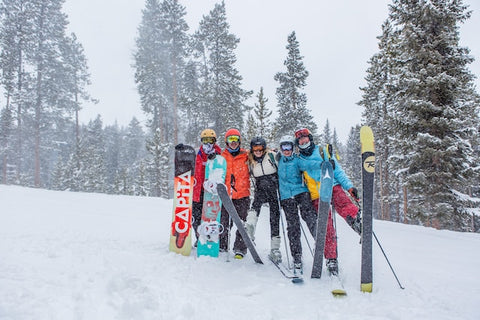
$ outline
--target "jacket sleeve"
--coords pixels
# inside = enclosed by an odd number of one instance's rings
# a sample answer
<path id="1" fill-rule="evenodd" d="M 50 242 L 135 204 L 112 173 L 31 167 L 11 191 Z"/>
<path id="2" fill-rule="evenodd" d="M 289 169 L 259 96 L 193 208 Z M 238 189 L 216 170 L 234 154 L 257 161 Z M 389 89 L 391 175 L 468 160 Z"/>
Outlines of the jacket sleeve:
<path id="1" fill-rule="evenodd" d="M 353 184 L 339 164 L 336 160 L 337 159 L 331 158 L 335 161 L 335 165 L 334 176 L 336 181 L 341 185 L 344 190 L 347 190 L 353 187 Z"/>
<path id="2" fill-rule="evenodd" d="M 324 160 L 310 159 L 303 159 L 299 158 L 298 162 L 298 166 L 300 170 L 300 171 L 307 172 L 308 175 L 313 179 L 318 182 L 321 180 L 321 164 Z"/>

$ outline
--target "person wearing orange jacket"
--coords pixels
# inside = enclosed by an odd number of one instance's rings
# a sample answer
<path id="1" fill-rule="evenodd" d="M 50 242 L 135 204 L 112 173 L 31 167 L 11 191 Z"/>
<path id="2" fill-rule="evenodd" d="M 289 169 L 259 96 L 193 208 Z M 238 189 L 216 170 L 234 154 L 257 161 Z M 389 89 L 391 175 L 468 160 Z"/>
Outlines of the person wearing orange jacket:
<path id="1" fill-rule="evenodd" d="M 226 146 L 221 155 L 227 160 L 227 169 L 225 183 L 230 196 L 240 218 L 245 222 L 247 217 L 249 206 L 250 208 L 250 180 L 248 164 L 248 153 L 245 149 L 241 148 L 241 135 L 238 129 L 230 128 L 225 134 L 225 142 Z M 247 247 L 238 231 L 237 230 L 233 249 L 236 259 L 242 259 L 247 252 Z M 220 236 L 220 251 L 228 251 L 228 232 L 223 232 Z M 222 206 L 221 221 L 222 226 L 229 226 L 224 230 L 230 230 L 229 217 L 228 213 Z"/>

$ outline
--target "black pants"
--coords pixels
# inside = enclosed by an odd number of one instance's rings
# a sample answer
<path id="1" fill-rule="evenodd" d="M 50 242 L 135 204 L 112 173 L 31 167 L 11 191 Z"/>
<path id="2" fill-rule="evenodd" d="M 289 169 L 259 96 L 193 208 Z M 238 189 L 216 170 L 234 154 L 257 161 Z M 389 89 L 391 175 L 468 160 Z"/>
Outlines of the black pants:
<path id="1" fill-rule="evenodd" d="M 313 237 L 315 237 L 316 227 L 316 219 L 317 221 L 316 213 L 311 200 L 309 192 L 305 192 L 281 201 L 281 204 L 286 216 L 287 224 L 287 232 L 290 244 L 290 249 L 293 257 L 294 263 L 298 263 L 302 261 L 301 231 L 299 215 L 298 214 L 298 209 L 300 209 L 300 213 L 302 218 L 306 223 L 309 230 Z"/>
<path id="2" fill-rule="evenodd" d="M 224 226 L 224 230 L 222 234 L 220 234 L 220 241 L 219 245 L 221 250 L 226 251 L 228 250 L 228 236 L 230 229 L 232 225 L 229 222 L 229 217 L 228 213 L 222 205 L 221 216 L 221 224 Z M 241 220 L 246 221 L 247 216 L 250 203 L 250 197 L 245 197 L 240 199 L 233 199 L 232 201 L 236 209 Z M 247 252 L 247 248 L 238 230 L 236 233 L 236 237 L 233 249 L 236 252 L 240 252 L 245 255 Z"/>
<path id="3" fill-rule="evenodd" d="M 192 227 L 195 233 L 197 240 L 199 236 L 197 229 L 201 223 L 202 214 L 203 202 L 203 201 L 201 202 L 193 202 L 192 205 Z"/>
<path id="4" fill-rule="evenodd" d="M 262 188 L 260 187 L 255 190 L 254 199 L 251 208 L 252 210 L 256 211 L 258 217 L 259 216 L 261 207 L 264 203 L 268 203 L 270 210 L 270 223 L 271 237 L 278 237 L 280 233 L 279 228 L 280 215 L 278 197 L 277 186 L 273 184 L 266 188 Z"/>

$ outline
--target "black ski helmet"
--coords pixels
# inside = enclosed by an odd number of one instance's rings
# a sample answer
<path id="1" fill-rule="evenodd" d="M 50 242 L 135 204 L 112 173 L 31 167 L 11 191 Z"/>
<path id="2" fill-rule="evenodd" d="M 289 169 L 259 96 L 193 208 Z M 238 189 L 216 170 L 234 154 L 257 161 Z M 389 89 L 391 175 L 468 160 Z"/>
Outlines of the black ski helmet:
<path id="1" fill-rule="evenodd" d="M 263 147 L 263 149 L 266 149 L 266 142 L 264 138 L 260 137 L 254 137 L 251 141 L 250 145 L 250 149 L 253 149 L 254 146 L 259 146 L 259 145 Z"/>

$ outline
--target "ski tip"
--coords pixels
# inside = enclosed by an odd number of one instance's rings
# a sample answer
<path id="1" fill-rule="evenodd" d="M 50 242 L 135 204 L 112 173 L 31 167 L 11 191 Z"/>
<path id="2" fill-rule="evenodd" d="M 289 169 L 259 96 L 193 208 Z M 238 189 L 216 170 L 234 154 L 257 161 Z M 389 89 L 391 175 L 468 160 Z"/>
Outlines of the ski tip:
<path id="1" fill-rule="evenodd" d="M 342 297 L 347 295 L 347 292 L 345 290 L 341 289 L 335 289 L 331 291 L 331 292 L 334 297 Z"/>
<path id="2" fill-rule="evenodd" d="M 293 278 L 292 281 L 291 279 L 292 283 L 297 284 L 303 284 L 304 282 L 303 278 L 295 277 L 297 278 Z"/>
<path id="3" fill-rule="evenodd" d="M 366 292 L 371 293 L 373 288 L 373 284 L 371 283 L 362 283 L 361 286 L 361 290 L 362 292 Z"/>

